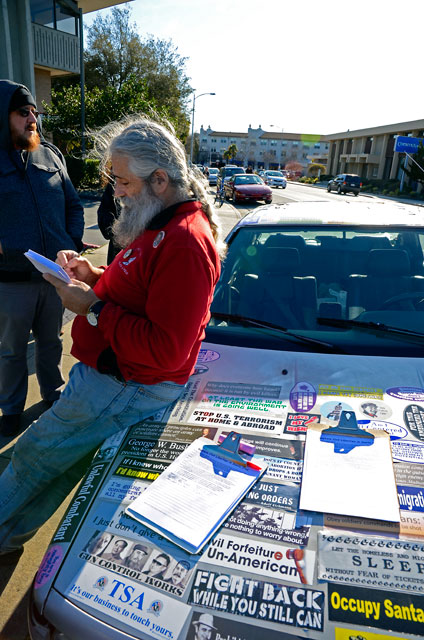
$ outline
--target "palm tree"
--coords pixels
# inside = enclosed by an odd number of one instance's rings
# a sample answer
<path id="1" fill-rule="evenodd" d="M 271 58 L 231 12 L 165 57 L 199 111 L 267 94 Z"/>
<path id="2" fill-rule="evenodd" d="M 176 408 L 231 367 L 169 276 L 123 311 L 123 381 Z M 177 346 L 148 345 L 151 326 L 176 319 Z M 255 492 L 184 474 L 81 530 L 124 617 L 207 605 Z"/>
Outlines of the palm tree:
<path id="1" fill-rule="evenodd" d="M 232 143 L 228 148 L 223 154 L 224 158 L 228 161 L 230 162 L 237 156 L 238 150 L 238 149 L 235 143 Z"/>

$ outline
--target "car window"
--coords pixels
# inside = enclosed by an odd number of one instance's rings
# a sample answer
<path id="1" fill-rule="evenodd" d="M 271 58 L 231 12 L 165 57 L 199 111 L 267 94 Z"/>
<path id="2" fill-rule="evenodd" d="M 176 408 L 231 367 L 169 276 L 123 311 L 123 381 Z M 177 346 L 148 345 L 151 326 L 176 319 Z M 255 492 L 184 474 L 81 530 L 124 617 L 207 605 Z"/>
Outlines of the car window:
<path id="1" fill-rule="evenodd" d="M 375 346 L 375 336 L 327 326 L 317 321 L 319 317 L 378 322 L 408 330 L 423 332 L 424 290 L 424 230 L 386 229 L 372 229 L 362 232 L 355 228 L 321 227 L 316 228 L 274 229 L 242 227 L 230 243 L 221 278 L 217 287 L 212 309 L 224 313 L 230 313 L 265 321 L 294 330 L 299 330 L 311 335 L 336 334 L 346 350 L 366 353 Z M 388 353 L 405 345 L 392 340 L 384 345 Z"/>

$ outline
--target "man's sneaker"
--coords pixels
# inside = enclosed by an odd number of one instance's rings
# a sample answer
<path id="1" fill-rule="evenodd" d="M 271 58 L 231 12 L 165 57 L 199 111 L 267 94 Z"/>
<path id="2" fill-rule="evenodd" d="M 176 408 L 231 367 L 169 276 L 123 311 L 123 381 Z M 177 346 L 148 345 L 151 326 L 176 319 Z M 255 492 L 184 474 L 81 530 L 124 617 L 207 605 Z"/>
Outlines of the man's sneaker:
<path id="1" fill-rule="evenodd" d="M 0 434 L 5 437 L 9 437 L 17 435 L 19 433 L 21 425 L 21 414 L 10 414 L 8 415 L 4 415 L 1 417 L 0 428 Z"/>

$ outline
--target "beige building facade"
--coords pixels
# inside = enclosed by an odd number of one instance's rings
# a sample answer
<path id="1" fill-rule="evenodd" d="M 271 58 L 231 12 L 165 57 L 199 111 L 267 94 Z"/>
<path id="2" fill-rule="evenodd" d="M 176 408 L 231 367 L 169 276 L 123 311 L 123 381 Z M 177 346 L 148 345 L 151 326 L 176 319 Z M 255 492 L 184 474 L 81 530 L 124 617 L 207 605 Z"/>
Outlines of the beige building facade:
<path id="1" fill-rule="evenodd" d="M 400 161 L 404 155 L 394 151 L 396 136 L 410 136 L 416 138 L 424 138 L 424 119 L 351 131 L 347 131 L 323 136 L 322 139 L 328 141 L 327 173 L 334 175 L 341 173 L 350 173 L 357 174 L 364 178 L 384 180 L 400 179 L 402 171 Z"/>

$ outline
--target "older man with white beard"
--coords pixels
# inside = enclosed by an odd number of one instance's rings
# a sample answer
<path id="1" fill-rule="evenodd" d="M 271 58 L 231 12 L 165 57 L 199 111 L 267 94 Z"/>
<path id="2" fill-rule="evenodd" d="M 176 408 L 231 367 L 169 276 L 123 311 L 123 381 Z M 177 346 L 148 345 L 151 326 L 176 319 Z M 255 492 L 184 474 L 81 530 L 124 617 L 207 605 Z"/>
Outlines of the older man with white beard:
<path id="1" fill-rule="evenodd" d="M 66 284 L 49 275 L 44 276 L 56 289 L 65 306 L 77 314 L 72 327 L 72 353 L 79 361 L 71 370 L 67 386 L 54 406 L 31 425 L 17 443 L 10 463 L 0 478 L 0 564 L 15 562 L 23 550 L 22 546 L 50 516 L 69 492 L 78 476 L 82 476 L 81 459 L 97 448 L 104 439 L 152 415 L 178 398 L 194 368 L 209 316 L 209 308 L 220 271 L 220 254 L 224 246 L 220 239 L 220 231 L 203 184 L 187 165 L 184 148 L 169 128 L 144 118 L 119 128 L 109 126 L 100 139 L 107 142 L 103 160 L 106 167 L 111 161 L 115 184 L 115 196 L 121 200 L 122 212 L 114 227 L 114 238 L 123 249 L 106 269 L 97 268 L 73 251 L 59 251 L 58 261 L 71 277 L 71 284 Z"/>

